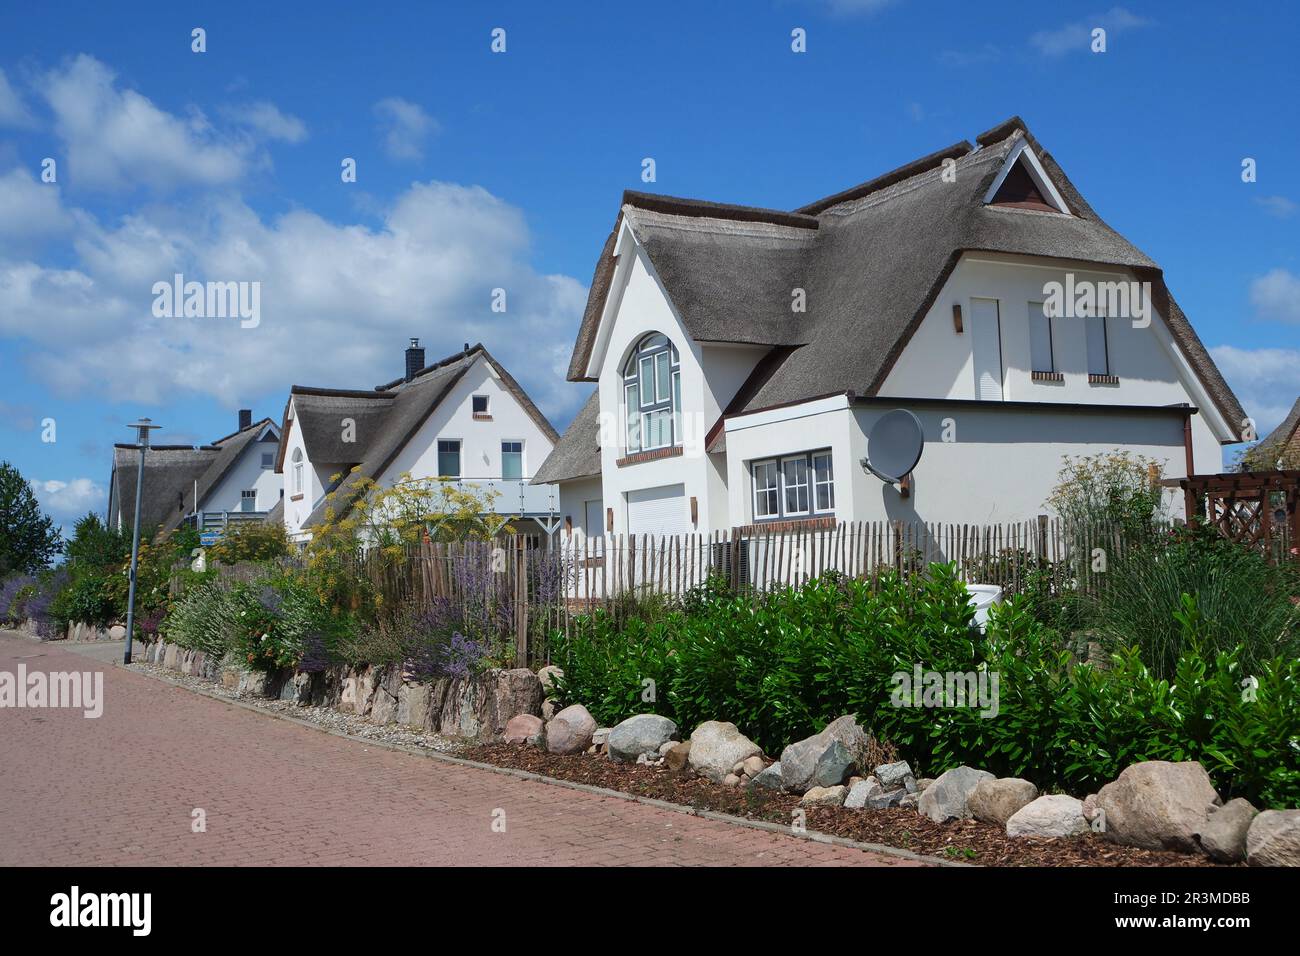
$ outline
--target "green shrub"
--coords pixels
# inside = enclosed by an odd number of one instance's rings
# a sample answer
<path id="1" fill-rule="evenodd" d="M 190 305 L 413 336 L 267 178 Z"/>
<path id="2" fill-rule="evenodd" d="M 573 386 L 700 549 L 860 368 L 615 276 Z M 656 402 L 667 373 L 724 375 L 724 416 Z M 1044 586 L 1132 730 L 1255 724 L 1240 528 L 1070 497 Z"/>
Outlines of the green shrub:
<path id="1" fill-rule="evenodd" d="M 121 615 L 114 597 L 114 583 L 108 573 L 95 569 L 78 569 L 73 572 L 69 583 L 55 596 L 50 609 L 51 615 L 63 629 L 71 622 L 84 622 L 100 627 L 105 627 L 118 620 Z"/>

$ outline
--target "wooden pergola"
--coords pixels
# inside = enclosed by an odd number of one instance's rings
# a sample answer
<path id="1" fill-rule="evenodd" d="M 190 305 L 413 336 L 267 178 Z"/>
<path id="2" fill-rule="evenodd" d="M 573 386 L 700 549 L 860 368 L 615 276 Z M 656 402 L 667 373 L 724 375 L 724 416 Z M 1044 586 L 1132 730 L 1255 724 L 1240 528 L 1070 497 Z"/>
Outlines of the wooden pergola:
<path id="1" fill-rule="evenodd" d="M 1300 470 L 1277 470 L 1195 475 L 1161 481 L 1164 486 L 1181 488 L 1184 493 L 1186 521 L 1198 520 L 1217 529 L 1225 538 L 1263 550 L 1267 554 L 1283 558 L 1297 556 L 1289 553 L 1300 541 Z M 1274 513 L 1279 510 L 1283 513 L 1280 522 Z"/>

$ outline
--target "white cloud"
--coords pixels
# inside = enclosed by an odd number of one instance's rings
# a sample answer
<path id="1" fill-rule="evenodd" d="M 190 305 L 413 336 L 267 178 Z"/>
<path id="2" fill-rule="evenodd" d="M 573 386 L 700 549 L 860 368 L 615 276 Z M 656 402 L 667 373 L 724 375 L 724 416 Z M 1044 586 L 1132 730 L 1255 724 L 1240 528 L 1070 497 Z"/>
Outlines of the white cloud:
<path id="1" fill-rule="evenodd" d="M 1269 215 L 1281 219 L 1286 219 L 1296 214 L 1300 207 L 1293 201 L 1286 197 L 1279 195 L 1271 195 L 1262 197 L 1256 197 L 1254 201 Z"/>
<path id="2" fill-rule="evenodd" d="M 162 110 L 146 97 L 133 90 L 118 88 L 114 72 L 96 58 L 83 54 L 46 74 L 40 86 L 55 117 L 55 130 L 65 145 L 69 181 L 96 188 L 131 190 L 143 185 L 166 190 L 185 184 L 220 185 L 234 181 L 256 162 L 251 139 L 215 131 L 200 111 L 194 110 L 184 119 Z"/>
<path id="3" fill-rule="evenodd" d="M 1252 281 L 1249 288 L 1249 296 L 1258 316 L 1263 319 L 1296 324 L 1300 324 L 1300 277 L 1282 268 L 1276 268 Z"/>
<path id="4" fill-rule="evenodd" d="M 539 274 L 529 263 L 530 233 L 521 211 L 481 188 L 434 181 L 414 184 L 383 209 L 380 226 L 335 222 L 303 209 L 265 220 L 236 196 L 221 195 L 170 204 L 153 202 L 107 227 L 80 210 L 64 210 L 71 217 L 73 261 L 50 262 L 0 255 L 0 334 L 27 341 L 24 358 L 33 377 L 65 395 L 162 404 L 201 394 L 233 407 L 300 383 L 365 389 L 400 375 L 406 337 L 421 336 L 432 360 L 480 340 L 506 365 L 545 410 L 559 417 L 574 409 L 579 397 L 562 375 L 586 296 L 584 285 L 567 276 Z M 179 272 L 196 281 L 260 281 L 261 325 L 243 330 L 236 319 L 154 318 L 152 285 Z M 490 309 L 493 288 L 506 289 L 507 310 L 503 315 Z"/>
<path id="5" fill-rule="evenodd" d="M 884 8 L 893 4 L 896 0 L 824 0 L 832 14 L 840 16 L 847 16 L 872 14 Z"/>
<path id="6" fill-rule="evenodd" d="M 31 485 L 43 509 L 58 522 L 68 524 L 90 511 L 102 511 L 106 504 L 107 496 L 106 489 L 89 478 L 75 478 L 69 481 L 55 479 L 45 480 L 32 480 Z"/>
<path id="7" fill-rule="evenodd" d="M 417 104 L 398 97 L 389 97 L 377 102 L 374 106 L 375 115 L 379 118 L 379 129 L 382 135 L 385 152 L 392 158 L 400 160 L 417 160 L 423 157 L 423 147 L 426 140 L 439 129 L 439 124 Z"/>
<path id="8" fill-rule="evenodd" d="M 1248 414 L 1254 420 L 1258 434 L 1261 438 L 1279 424 L 1291 410 L 1300 392 L 1300 350 L 1279 348 L 1243 349 L 1228 345 L 1221 345 L 1210 349 L 1211 355 Z"/>
<path id="9" fill-rule="evenodd" d="M 223 114 L 234 122 L 253 130 L 266 139 L 279 140 L 295 144 L 304 141 L 308 135 L 305 123 L 297 117 L 284 113 L 272 103 L 265 100 L 223 108 Z"/>
<path id="10" fill-rule="evenodd" d="M 0 126 L 26 127 L 32 125 L 34 121 L 32 116 L 26 105 L 18 93 L 9 82 L 4 71 L 0 68 Z"/>
<path id="11" fill-rule="evenodd" d="M 58 184 L 40 182 L 27 169 L 15 168 L 0 176 L 0 240 L 19 238 L 26 244 L 33 238 L 65 233 L 72 225 L 73 217 L 62 206 Z"/>
<path id="12" fill-rule="evenodd" d="M 1136 15 L 1124 8 L 1116 6 L 1104 13 L 1093 15 L 1085 20 L 1068 23 L 1056 29 L 1036 32 L 1029 39 L 1029 44 L 1044 56 L 1056 57 L 1075 52 L 1089 52 L 1092 31 L 1099 27 L 1106 29 L 1108 42 L 1114 35 L 1150 24 L 1150 20 Z"/>
<path id="13" fill-rule="evenodd" d="M 951 67 L 960 68 L 991 63 L 1000 60 L 1002 54 L 999 47 L 991 43 L 986 43 L 981 46 L 973 49 L 954 50 L 945 50 L 939 54 L 938 59 L 942 65 Z"/>

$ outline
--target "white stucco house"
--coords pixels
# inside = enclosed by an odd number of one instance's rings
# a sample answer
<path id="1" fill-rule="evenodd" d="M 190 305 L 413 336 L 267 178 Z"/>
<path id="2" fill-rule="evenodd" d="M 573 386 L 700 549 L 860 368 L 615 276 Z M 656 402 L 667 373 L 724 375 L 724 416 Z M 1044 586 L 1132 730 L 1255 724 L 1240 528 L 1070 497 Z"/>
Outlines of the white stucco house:
<path id="1" fill-rule="evenodd" d="M 667 535 L 752 527 L 817 528 L 843 521 L 1002 523 L 1029 520 L 1043 512 L 1064 457 L 1122 449 L 1160 460 L 1166 477 L 1221 470 L 1221 445 L 1240 441 L 1244 411 L 1168 290 L 1156 263 L 1105 224 L 1017 117 L 984 133 L 850 189 L 788 212 L 627 192 L 599 259 L 568 373 L 569 381 L 594 384 L 594 392 L 534 479 L 560 485 L 560 513 L 589 538 L 605 533 Z M 863 468 L 872 424 L 895 407 L 912 410 L 924 427 L 923 455 L 905 484 L 886 483 Z"/>
<path id="2" fill-rule="evenodd" d="M 558 489 L 530 481 L 559 436 L 512 376 L 479 344 L 426 367 L 423 349 L 414 338 L 405 352 L 405 375 L 369 391 L 293 386 L 284 410 L 277 471 L 284 477 L 284 501 L 273 517 L 283 521 L 292 540 L 307 541 L 331 504 L 341 517 L 355 501 L 357 480 L 363 476 L 390 488 L 405 473 L 413 480 L 443 478 L 496 491 L 495 511 L 521 519 L 512 523 L 521 533 L 554 531 L 558 524 Z M 331 503 L 325 497 L 336 491 Z"/>
<path id="3" fill-rule="evenodd" d="M 207 445 L 151 445 L 146 454 L 141 514 L 141 531 L 170 531 L 184 524 L 203 530 L 222 530 L 233 522 L 264 519 L 279 503 L 281 481 L 275 470 L 280 431 L 279 426 L 268 417 L 254 423 L 251 410 L 239 410 L 238 430 Z M 139 459 L 138 444 L 116 444 L 109 488 L 108 520 L 110 525 L 129 531 L 132 526 Z"/>

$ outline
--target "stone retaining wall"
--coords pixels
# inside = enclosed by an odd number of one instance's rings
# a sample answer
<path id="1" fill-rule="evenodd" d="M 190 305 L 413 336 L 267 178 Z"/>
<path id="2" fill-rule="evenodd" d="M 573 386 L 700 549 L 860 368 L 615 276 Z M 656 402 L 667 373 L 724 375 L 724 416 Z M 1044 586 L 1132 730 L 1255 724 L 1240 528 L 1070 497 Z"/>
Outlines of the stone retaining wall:
<path id="1" fill-rule="evenodd" d="M 501 739 L 507 721 L 520 714 L 542 714 L 543 688 L 536 674 L 527 668 L 497 669 L 466 677 L 444 677 L 421 683 L 404 681 L 399 665 L 352 667 L 338 664 L 315 672 L 282 671 L 273 673 L 249 671 L 197 651 L 162 642 L 142 646 L 138 659 L 184 674 L 220 681 L 226 688 L 251 696 L 290 701 L 303 706 L 323 706 L 366 717 L 378 724 L 395 723 L 420 731 L 484 742 Z"/>

